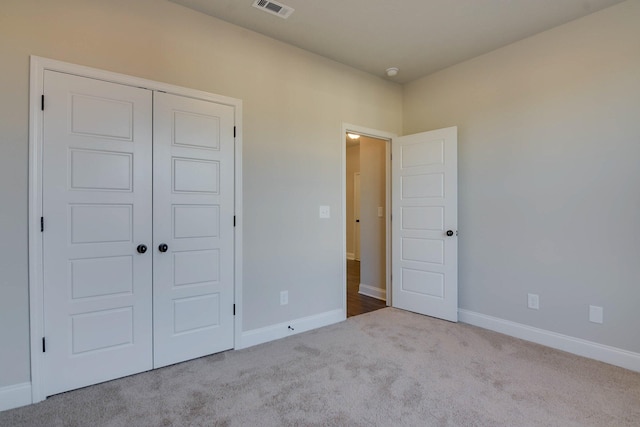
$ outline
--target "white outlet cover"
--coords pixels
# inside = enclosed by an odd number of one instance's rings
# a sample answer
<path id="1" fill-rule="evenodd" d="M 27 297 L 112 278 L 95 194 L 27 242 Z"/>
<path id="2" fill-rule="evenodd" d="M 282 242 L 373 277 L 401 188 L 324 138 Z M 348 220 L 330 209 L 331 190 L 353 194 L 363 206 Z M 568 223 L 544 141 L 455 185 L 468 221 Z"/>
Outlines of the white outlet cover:
<path id="1" fill-rule="evenodd" d="M 539 308 L 539 295 L 529 293 L 527 297 L 528 305 L 527 303 L 528 308 L 536 310 L 540 309 Z"/>
<path id="2" fill-rule="evenodd" d="M 326 219 L 330 218 L 330 206 L 322 205 L 319 208 L 319 217 L 322 219 Z"/>
<path id="3" fill-rule="evenodd" d="M 603 307 L 590 305 L 589 308 L 589 321 L 594 323 L 603 324 Z"/>
<path id="4" fill-rule="evenodd" d="M 384 211 L 383 207 L 378 207 L 378 217 L 383 217 L 384 213 Z"/>
<path id="5" fill-rule="evenodd" d="M 288 303 L 288 291 L 281 291 L 280 296 L 280 304 L 283 305 L 287 305 Z"/>

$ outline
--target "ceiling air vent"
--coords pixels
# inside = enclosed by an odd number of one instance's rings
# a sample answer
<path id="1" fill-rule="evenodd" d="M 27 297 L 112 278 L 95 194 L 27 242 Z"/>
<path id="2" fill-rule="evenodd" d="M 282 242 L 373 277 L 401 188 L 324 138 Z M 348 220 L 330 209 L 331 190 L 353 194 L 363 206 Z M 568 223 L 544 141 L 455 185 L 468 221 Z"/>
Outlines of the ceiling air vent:
<path id="1" fill-rule="evenodd" d="M 290 7 L 273 0 L 256 0 L 253 4 L 253 6 L 264 11 L 275 15 L 280 17 L 284 19 L 288 18 L 294 11 L 294 9 Z"/>

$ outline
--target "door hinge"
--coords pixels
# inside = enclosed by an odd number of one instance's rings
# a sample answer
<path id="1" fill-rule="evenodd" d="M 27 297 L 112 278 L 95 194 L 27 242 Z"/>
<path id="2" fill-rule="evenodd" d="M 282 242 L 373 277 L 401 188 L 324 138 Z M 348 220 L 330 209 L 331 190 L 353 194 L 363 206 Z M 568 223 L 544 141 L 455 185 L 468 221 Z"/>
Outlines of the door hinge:
<path id="1" fill-rule="evenodd" d="M 46 346 L 45 337 L 42 337 L 42 351 L 43 353 L 46 352 Z"/>
<path id="2" fill-rule="evenodd" d="M 233 221 L 233 226 L 236 227 L 236 217 L 234 214 Z"/>
<path id="3" fill-rule="evenodd" d="M 235 317 L 236 313 L 236 306 L 237 305 L 233 304 L 233 314 Z"/>
<path id="4" fill-rule="evenodd" d="M 44 230 L 44 219 L 42 216 L 40 220 L 41 232 L 45 231 Z"/>
<path id="5" fill-rule="evenodd" d="M 45 96 L 43 95 L 45 94 L 41 95 L 41 110 L 44 111 L 44 102 Z"/>
<path id="6" fill-rule="evenodd" d="M 234 126 L 233 131 L 233 135 L 235 139 L 236 136 L 236 126 Z"/>

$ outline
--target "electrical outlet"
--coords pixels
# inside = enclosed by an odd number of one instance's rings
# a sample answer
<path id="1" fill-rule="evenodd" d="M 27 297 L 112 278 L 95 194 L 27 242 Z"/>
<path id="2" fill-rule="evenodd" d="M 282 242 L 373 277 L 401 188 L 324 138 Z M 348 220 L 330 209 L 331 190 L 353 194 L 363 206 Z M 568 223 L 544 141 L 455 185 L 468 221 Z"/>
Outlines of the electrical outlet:
<path id="1" fill-rule="evenodd" d="M 322 219 L 326 219 L 330 218 L 330 206 L 323 205 L 319 207 L 319 217 Z"/>
<path id="2" fill-rule="evenodd" d="M 378 217 L 383 217 L 384 213 L 384 208 L 382 207 L 378 207 L 377 213 Z"/>
<path id="3" fill-rule="evenodd" d="M 288 303 L 288 291 L 281 291 L 280 294 L 280 304 L 283 305 L 287 305 Z"/>
<path id="4" fill-rule="evenodd" d="M 603 324 L 603 307 L 590 305 L 589 308 L 589 321 L 594 323 Z"/>
<path id="5" fill-rule="evenodd" d="M 539 308 L 539 295 L 529 293 L 527 297 L 528 297 L 528 308 L 531 309 L 538 310 Z"/>

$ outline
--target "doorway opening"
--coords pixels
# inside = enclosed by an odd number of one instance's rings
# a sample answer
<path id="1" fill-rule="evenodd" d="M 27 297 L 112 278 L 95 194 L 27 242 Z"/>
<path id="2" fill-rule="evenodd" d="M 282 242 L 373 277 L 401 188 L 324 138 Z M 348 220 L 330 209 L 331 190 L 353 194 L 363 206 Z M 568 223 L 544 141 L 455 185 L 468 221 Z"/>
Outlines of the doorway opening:
<path id="1" fill-rule="evenodd" d="M 347 292 L 347 250 L 349 246 L 347 228 L 349 222 L 355 223 L 356 217 L 347 214 L 348 197 L 347 144 L 348 132 L 359 136 L 361 149 L 364 136 L 384 141 L 386 149 L 384 168 L 386 190 L 383 211 L 385 226 L 386 256 L 382 262 L 385 266 L 386 293 L 384 297 L 386 305 L 455 322 L 458 318 L 457 252 L 457 126 L 399 137 L 395 134 L 343 123 L 341 138 L 343 146 L 342 171 L 343 208 L 344 304 L 344 316 L 353 315 L 353 310 L 348 315 Z M 360 158 L 360 261 L 359 296 L 372 290 L 360 284 L 370 285 L 364 275 L 366 267 L 364 251 L 370 249 L 364 238 L 365 204 L 362 199 L 365 192 L 362 188 L 367 180 Z M 396 220 L 391 222 L 391 211 Z"/>
<path id="2" fill-rule="evenodd" d="M 388 192 L 389 160 L 389 141 L 349 130 L 345 135 L 345 171 L 346 273 L 346 318 L 383 308 L 388 305 L 387 291 L 390 279 L 388 252 L 390 231 L 388 218 L 390 201 Z"/>

